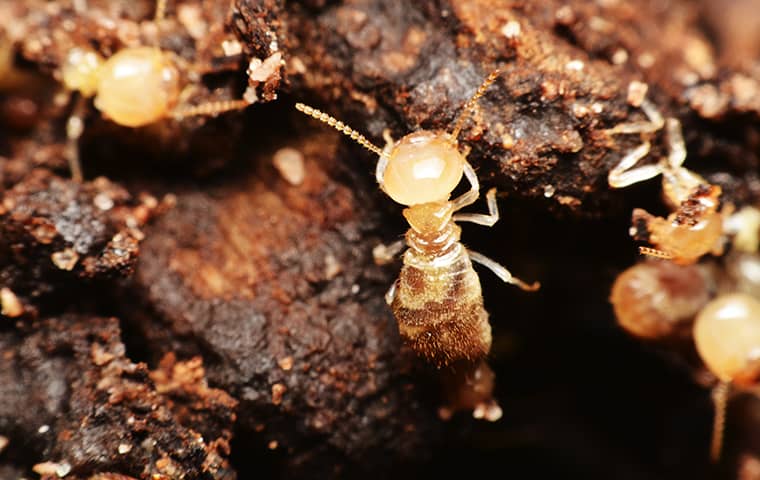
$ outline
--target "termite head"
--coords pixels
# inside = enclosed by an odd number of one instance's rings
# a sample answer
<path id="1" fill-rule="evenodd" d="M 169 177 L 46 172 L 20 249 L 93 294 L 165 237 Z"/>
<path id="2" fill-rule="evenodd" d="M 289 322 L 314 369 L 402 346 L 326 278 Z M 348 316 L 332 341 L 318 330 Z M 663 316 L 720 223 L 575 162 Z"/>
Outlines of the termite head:
<path id="1" fill-rule="evenodd" d="M 694 327 L 694 339 L 698 352 L 709 369 L 723 382 L 747 386 L 756 382 L 760 376 L 760 302 L 753 297 L 742 293 L 735 293 L 720 296 L 709 303 L 698 315 Z"/>
<path id="2" fill-rule="evenodd" d="M 678 263 L 684 264 L 693 263 L 706 253 L 721 254 L 723 247 L 723 229 L 724 217 L 718 210 L 721 191 L 719 186 L 703 184 L 695 189 L 691 195 L 680 204 L 677 210 L 670 214 L 667 219 L 655 217 L 640 209 L 635 209 L 633 215 L 633 225 L 645 225 L 648 232 L 648 241 L 656 246 L 657 250 L 667 255 L 662 258 L 669 258 Z M 651 249 L 643 249 L 642 253 L 648 253 Z"/>
<path id="3" fill-rule="evenodd" d="M 180 90 L 179 74 L 170 55 L 156 48 L 150 47 L 125 48 L 109 58 L 99 71 L 95 106 L 118 124 L 131 127 L 140 127 L 157 121 L 169 115 L 179 98 Z"/>
<path id="4" fill-rule="evenodd" d="M 422 130 L 405 136 L 393 145 L 388 154 L 387 166 L 384 173 L 381 187 L 394 201 L 407 206 L 446 201 L 463 176 L 465 157 L 458 149 L 455 142 L 447 133 Z"/>

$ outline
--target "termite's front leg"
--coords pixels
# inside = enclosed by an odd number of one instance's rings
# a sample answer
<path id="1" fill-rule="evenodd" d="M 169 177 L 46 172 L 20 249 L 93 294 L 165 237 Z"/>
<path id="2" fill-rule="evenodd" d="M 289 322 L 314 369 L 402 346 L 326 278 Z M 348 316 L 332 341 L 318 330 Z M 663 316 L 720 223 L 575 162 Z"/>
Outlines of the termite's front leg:
<path id="1" fill-rule="evenodd" d="M 464 174 L 470 184 L 470 190 L 460 196 L 452 201 L 452 210 L 457 211 L 475 202 L 479 196 L 479 181 L 475 172 L 469 162 L 465 161 L 464 168 Z"/>
<path id="2" fill-rule="evenodd" d="M 496 188 L 492 188 L 485 194 L 489 212 L 488 214 L 470 213 L 459 213 L 452 216 L 453 220 L 457 222 L 462 221 L 474 223 L 491 227 L 500 219 L 496 197 Z"/>

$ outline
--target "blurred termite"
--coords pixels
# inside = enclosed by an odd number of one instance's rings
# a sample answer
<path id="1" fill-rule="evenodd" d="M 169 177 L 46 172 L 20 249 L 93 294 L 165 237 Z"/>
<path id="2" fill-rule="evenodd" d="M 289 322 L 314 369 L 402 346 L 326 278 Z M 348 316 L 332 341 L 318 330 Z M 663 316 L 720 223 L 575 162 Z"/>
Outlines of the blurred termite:
<path id="1" fill-rule="evenodd" d="M 83 130 L 87 99 L 93 98 L 94 106 L 106 117 L 117 124 L 129 127 L 142 127 L 166 118 L 178 120 L 194 116 L 215 116 L 229 111 L 243 109 L 252 103 L 244 99 L 215 101 L 194 105 L 185 104 L 184 100 L 192 91 L 193 86 L 188 77 L 193 74 L 193 66 L 172 52 L 152 46 L 125 47 L 106 59 L 90 47 L 75 47 L 70 49 L 61 68 L 61 80 L 66 91 L 80 94 L 67 123 L 68 150 L 67 155 L 73 178 L 81 182 L 82 174 L 77 145 Z M 164 19 L 166 8 L 166 0 L 157 0 L 154 21 L 158 22 Z"/>
<path id="2" fill-rule="evenodd" d="M 608 130 L 607 134 L 651 134 L 665 127 L 669 146 L 669 154 L 654 164 L 636 166 L 650 151 L 651 143 L 647 140 L 624 156 L 618 164 L 609 172 L 608 181 L 611 188 L 623 188 L 662 175 L 662 192 L 665 202 L 672 213 L 666 218 L 656 217 L 641 209 L 633 209 L 631 235 L 637 238 L 642 235 L 656 248 L 640 247 L 641 254 L 671 260 L 680 264 L 693 263 L 708 252 L 719 256 L 723 249 L 723 225 L 724 215 L 718 211 L 721 188 L 708 182 L 697 174 L 683 167 L 686 155 L 680 122 L 674 118 L 664 119 L 654 106 L 644 99 L 640 106 L 649 120 L 620 124 Z"/>
<path id="3" fill-rule="evenodd" d="M 752 387 L 760 378 L 760 301 L 754 297 L 744 293 L 731 293 L 718 296 L 700 311 L 694 325 L 694 339 L 698 352 L 708 368 L 720 381 L 713 391 L 713 398 L 715 405 L 715 412 L 712 441 L 710 450 L 713 461 L 719 460 L 722 447 L 726 408 L 730 387 L 734 385 L 741 388 Z"/>
<path id="4" fill-rule="evenodd" d="M 691 323 L 702 307 L 709 302 L 712 288 L 709 276 L 698 265 L 678 265 L 671 262 L 645 261 L 628 268 L 616 278 L 611 290 L 610 298 L 618 324 L 634 336 L 645 339 L 654 340 L 681 334 L 689 335 Z"/>
<path id="5" fill-rule="evenodd" d="M 401 337 L 417 354 L 438 367 L 449 366 L 456 362 L 475 364 L 483 359 L 490 351 L 492 336 L 487 312 L 484 308 L 480 281 L 472 265 L 473 261 L 490 269 L 503 281 L 527 291 L 536 291 L 539 283 L 528 284 L 515 277 L 503 266 L 481 254 L 466 249 L 460 242 L 461 229 L 455 222 L 470 222 L 492 227 L 499 219 L 495 187 L 486 193 L 489 214 L 459 213 L 461 209 L 474 203 L 479 198 L 479 181 L 473 168 L 466 159 L 468 149 L 459 150 L 459 133 L 481 97 L 500 74 L 499 69 L 489 76 L 466 103 L 451 132 L 419 130 L 394 141 L 387 130 L 383 133 L 387 144 L 382 150 L 353 129 L 325 113 L 300 103 L 295 106 L 300 111 L 335 128 L 380 157 L 376 167 L 376 179 L 381 189 L 396 202 L 406 206 L 402 214 L 411 226 L 403 240 L 375 250 L 377 263 L 389 261 L 406 246 L 410 247 L 403 253 L 403 266 L 399 277 L 385 296 L 396 318 Z M 470 184 L 469 191 L 450 201 L 450 196 L 464 176 Z M 482 415 L 487 419 L 494 420 L 500 416 L 500 409 L 479 405 L 474 406 L 476 412 L 491 408 Z"/>

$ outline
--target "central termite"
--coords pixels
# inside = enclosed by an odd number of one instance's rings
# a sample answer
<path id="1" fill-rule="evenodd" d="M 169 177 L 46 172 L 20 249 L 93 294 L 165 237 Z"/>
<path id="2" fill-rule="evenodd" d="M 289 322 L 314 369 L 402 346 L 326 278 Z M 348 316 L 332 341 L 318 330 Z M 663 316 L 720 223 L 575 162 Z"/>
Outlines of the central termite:
<path id="1" fill-rule="evenodd" d="M 465 105 L 451 132 L 422 130 L 411 133 L 394 142 L 388 131 L 384 132 L 386 147 L 381 149 L 369 142 L 365 137 L 338 120 L 309 106 L 296 104 L 298 110 L 337 129 L 379 156 L 376 171 L 376 179 L 381 189 L 396 202 L 406 206 L 403 213 L 410 226 L 404 242 L 400 241 L 382 250 L 383 256 L 390 260 L 406 244 L 408 248 L 403 255 L 403 267 L 398 278 L 385 296 L 397 321 L 401 337 L 419 355 L 438 367 L 449 366 L 457 362 L 478 363 L 488 354 L 492 341 L 491 329 L 484 306 L 479 278 L 473 268 L 472 261 L 486 266 L 504 281 L 527 291 L 538 290 L 539 283 L 527 284 L 514 276 L 500 264 L 480 254 L 467 249 L 460 243 L 461 228 L 457 225 L 457 221 L 493 226 L 499 219 L 495 188 L 490 189 L 486 195 L 489 214 L 459 213 L 461 209 L 474 203 L 479 198 L 479 181 L 473 168 L 466 159 L 468 148 L 460 151 L 457 137 L 479 99 L 499 75 L 498 69 L 487 78 Z M 450 196 L 463 177 L 470 183 L 470 190 L 451 201 Z"/>

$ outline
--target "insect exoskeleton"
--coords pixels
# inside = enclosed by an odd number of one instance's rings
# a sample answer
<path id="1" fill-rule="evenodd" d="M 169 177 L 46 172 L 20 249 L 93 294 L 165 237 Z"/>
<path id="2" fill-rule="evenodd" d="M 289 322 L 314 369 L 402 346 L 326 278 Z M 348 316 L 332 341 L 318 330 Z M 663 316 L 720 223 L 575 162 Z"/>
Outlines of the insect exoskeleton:
<path id="1" fill-rule="evenodd" d="M 128 127 L 142 127 L 167 118 L 181 119 L 193 116 L 215 116 L 229 111 L 243 109 L 253 102 L 244 99 L 213 101 L 196 105 L 183 104 L 182 99 L 187 88 L 192 88 L 191 77 L 196 73 L 193 66 L 172 52 L 146 45 L 123 48 L 105 59 L 98 52 L 89 47 L 73 46 L 65 58 L 60 71 L 62 84 L 67 91 L 79 93 L 80 97 L 74 108 L 67 124 L 67 135 L 69 139 L 69 162 L 74 179 L 81 180 L 82 176 L 76 144 L 83 131 L 83 120 L 86 110 L 85 100 L 94 97 L 94 106 L 107 118 L 117 124 Z M 162 20 L 166 7 L 166 0 L 157 0 L 156 20 Z"/>
<path id="2" fill-rule="evenodd" d="M 478 100 L 499 75 L 498 69 L 489 76 L 465 105 L 451 132 L 420 130 L 395 141 L 385 132 L 386 147 L 378 148 L 357 132 L 327 114 L 302 104 L 296 104 L 297 109 L 336 128 L 379 156 L 376 172 L 376 179 L 381 189 L 395 201 L 406 206 L 403 213 L 410 226 L 405 238 L 407 249 L 403 255 L 403 266 L 398 279 L 385 296 L 397 321 L 402 338 L 418 354 L 437 366 L 446 366 L 458 361 L 476 362 L 486 356 L 491 346 L 491 329 L 484 306 L 479 278 L 473 268 L 472 261 L 485 265 L 506 282 L 531 291 L 540 288 L 537 283 L 529 285 L 515 277 L 505 268 L 487 257 L 467 249 L 460 243 L 461 228 L 454 222 L 465 221 L 491 226 L 499 219 L 495 188 L 486 193 L 489 214 L 457 213 L 463 208 L 475 202 L 479 196 L 479 181 L 464 152 L 460 151 L 457 139 L 464 122 Z M 385 260 L 390 259 L 403 248 L 405 242 L 398 242 L 378 251 Z M 451 201 L 450 196 L 464 175 L 470 184 L 470 190 Z"/>
<path id="3" fill-rule="evenodd" d="M 636 167 L 639 161 L 648 154 L 651 146 L 648 140 L 624 156 L 618 164 L 609 171 L 608 182 L 611 188 L 621 188 L 662 175 L 662 191 L 665 202 L 672 212 L 667 218 L 657 217 L 641 209 L 635 209 L 633 213 L 631 233 L 634 238 L 647 241 L 656 248 L 640 247 L 640 253 L 670 260 L 682 264 L 694 263 L 705 254 L 721 255 L 723 249 L 723 232 L 724 215 L 719 211 L 721 191 L 720 186 L 712 185 L 699 175 L 683 167 L 686 151 L 680 122 L 674 118 L 664 119 L 653 105 L 644 100 L 640 106 L 650 121 L 644 122 L 623 123 L 607 131 L 611 134 L 635 133 L 650 134 L 666 127 L 670 153 L 656 163 Z"/>
<path id="4" fill-rule="evenodd" d="M 660 339 L 681 333 L 690 334 L 691 322 L 703 306 L 710 300 L 711 286 L 707 276 L 698 265 L 677 265 L 670 262 L 649 261 L 639 263 L 627 269 L 617 277 L 613 285 L 610 297 L 618 324 L 635 336 L 651 340 Z"/>

